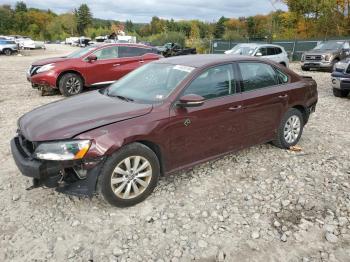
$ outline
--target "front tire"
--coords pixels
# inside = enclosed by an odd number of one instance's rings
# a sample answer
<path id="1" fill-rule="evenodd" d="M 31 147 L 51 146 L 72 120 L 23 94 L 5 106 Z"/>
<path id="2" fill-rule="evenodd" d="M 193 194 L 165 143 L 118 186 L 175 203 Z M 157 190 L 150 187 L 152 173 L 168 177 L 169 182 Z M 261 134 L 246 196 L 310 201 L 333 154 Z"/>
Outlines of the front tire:
<path id="1" fill-rule="evenodd" d="M 6 56 L 8 56 L 12 55 L 12 50 L 10 49 L 6 49 L 3 51 Z"/>
<path id="2" fill-rule="evenodd" d="M 299 141 L 303 131 L 304 123 L 303 117 L 302 113 L 298 110 L 294 108 L 290 108 L 285 114 L 283 118 L 277 131 L 276 139 L 273 142 L 274 145 L 280 148 L 284 149 L 288 149 L 292 146 L 295 146 Z"/>
<path id="3" fill-rule="evenodd" d="M 160 166 L 159 161 L 155 153 L 148 147 L 140 143 L 133 143 L 120 149 L 106 160 L 98 180 L 98 190 L 107 202 L 117 207 L 128 207 L 139 203 L 146 199 L 153 191 L 157 184 L 160 174 Z"/>
<path id="4" fill-rule="evenodd" d="M 333 88 L 333 94 L 336 98 L 337 97 L 343 98 L 348 96 L 350 91 L 348 90 L 343 90 L 335 88 Z"/>
<path id="5" fill-rule="evenodd" d="M 63 95 L 66 97 L 76 95 L 82 92 L 83 88 L 83 82 L 82 78 L 78 75 L 74 73 L 66 73 L 60 78 L 59 83 L 59 89 L 62 95 Z"/>

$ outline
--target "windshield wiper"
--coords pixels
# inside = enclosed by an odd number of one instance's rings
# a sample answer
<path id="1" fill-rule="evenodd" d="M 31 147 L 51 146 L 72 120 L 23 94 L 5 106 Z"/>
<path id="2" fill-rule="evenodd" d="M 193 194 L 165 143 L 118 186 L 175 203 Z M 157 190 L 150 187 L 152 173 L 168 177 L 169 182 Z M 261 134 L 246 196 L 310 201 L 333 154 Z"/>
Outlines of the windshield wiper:
<path id="1" fill-rule="evenodd" d="M 125 97 L 120 95 L 113 95 L 108 92 L 107 91 L 107 96 L 119 98 L 120 99 L 127 102 L 133 102 L 134 100 L 130 98 Z"/>
<path id="2" fill-rule="evenodd" d="M 133 102 L 134 100 L 133 99 L 118 95 L 117 95 L 113 97 L 116 97 L 122 100 L 129 102 Z"/>

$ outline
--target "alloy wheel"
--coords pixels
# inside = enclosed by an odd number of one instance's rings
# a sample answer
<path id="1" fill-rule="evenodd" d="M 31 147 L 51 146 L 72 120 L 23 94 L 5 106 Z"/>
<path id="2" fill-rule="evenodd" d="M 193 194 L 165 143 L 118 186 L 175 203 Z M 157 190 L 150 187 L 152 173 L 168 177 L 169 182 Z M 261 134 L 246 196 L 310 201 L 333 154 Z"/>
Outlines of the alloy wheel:
<path id="1" fill-rule="evenodd" d="M 80 92 L 81 88 L 81 82 L 76 77 L 72 77 L 67 80 L 66 85 L 67 92 L 72 95 L 78 94 Z"/>
<path id="2" fill-rule="evenodd" d="M 112 190 L 117 197 L 124 199 L 130 199 L 135 198 L 142 194 L 148 187 L 151 181 L 152 175 L 152 169 L 151 165 L 149 161 L 143 157 L 139 156 L 130 156 L 121 161 L 116 167 L 113 172 L 111 178 L 111 184 Z"/>
<path id="3" fill-rule="evenodd" d="M 286 142 L 290 144 L 294 143 L 298 138 L 300 134 L 301 128 L 301 122 L 299 117 L 295 115 L 293 115 L 287 120 L 284 129 L 284 137 Z"/>

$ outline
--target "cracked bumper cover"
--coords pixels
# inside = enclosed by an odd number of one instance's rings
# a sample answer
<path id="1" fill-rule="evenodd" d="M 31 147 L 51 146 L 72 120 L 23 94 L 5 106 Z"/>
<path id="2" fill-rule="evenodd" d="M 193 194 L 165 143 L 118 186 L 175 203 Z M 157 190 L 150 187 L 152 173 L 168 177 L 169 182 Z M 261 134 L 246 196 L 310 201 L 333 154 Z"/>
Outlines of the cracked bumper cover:
<path id="1" fill-rule="evenodd" d="M 103 158 L 94 160 L 84 163 L 86 170 L 86 176 L 82 179 L 77 178 L 69 181 L 60 182 L 62 179 L 62 171 L 64 172 L 68 169 L 72 169 L 83 164 L 81 160 L 77 161 L 41 161 L 27 156 L 21 149 L 18 137 L 16 137 L 11 140 L 11 149 L 14 160 L 18 168 L 24 176 L 30 177 L 34 179 L 34 184 L 38 186 L 39 185 L 56 188 L 56 191 L 72 195 L 92 197 L 96 190 L 97 179 L 103 164 L 104 160 Z"/>

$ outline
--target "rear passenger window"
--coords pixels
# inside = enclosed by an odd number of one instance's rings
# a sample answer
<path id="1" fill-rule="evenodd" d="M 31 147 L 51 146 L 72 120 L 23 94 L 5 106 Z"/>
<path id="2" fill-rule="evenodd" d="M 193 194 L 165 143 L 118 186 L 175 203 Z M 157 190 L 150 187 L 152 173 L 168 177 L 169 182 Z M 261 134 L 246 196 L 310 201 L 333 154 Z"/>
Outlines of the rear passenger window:
<path id="1" fill-rule="evenodd" d="M 235 81 L 233 75 L 232 65 L 223 65 L 208 69 L 194 80 L 185 91 L 183 95 L 190 94 L 194 94 L 199 95 L 207 99 L 215 98 L 230 95 L 235 93 Z"/>
<path id="2" fill-rule="evenodd" d="M 277 55 L 282 53 L 282 50 L 280 48 L 276 47 L 275 50 L 275 54 Z"/>
<path id="3" fill-rule="evenodd" d="M 268 47 L 267 50 L 267 55 L 270 56 L 275 55 L 275 48 L 271 47 Z"/>
<path id="4" fill-rule="evenodd" d="M 119 56 L 120 58 L 125 57 L 130 57 L 141 56 L 142 54 L 142 50 L 141 48 L 126 46 L 119 46 L 118 49 Z"/>
<path id="5" fill-rule="evenodd" d="M 277 85 L 279 84 L 279 79 L 277 75 L 275 70 L 270 65 L 263 63 L 248 62 L 246 63 L 239 63 L 239 67 L 242 76 L 243 86 L 244 91 L 250 91 L 266 87 Z"/>

